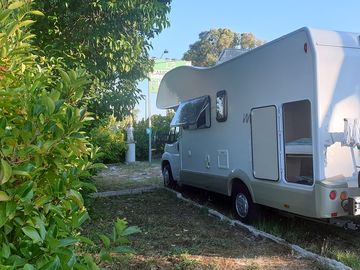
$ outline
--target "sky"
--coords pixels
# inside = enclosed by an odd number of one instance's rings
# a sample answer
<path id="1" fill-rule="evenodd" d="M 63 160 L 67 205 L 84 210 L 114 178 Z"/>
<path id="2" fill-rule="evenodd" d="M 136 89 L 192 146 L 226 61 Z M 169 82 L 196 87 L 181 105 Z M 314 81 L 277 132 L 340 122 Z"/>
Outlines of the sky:
<path id="1" fill-rule="evenodd" d="M 181 59 L 184 53 L 189 49 L 189 45 L 198 40 L 199 33 L 205 31 L 215 28 L 228 28 L 237 33 L 252 32 L 258 38 L 268 41 L 273 40 L 300 28 L 305 26 L 313 28 L 317 28 L 350 32 L 356 32 L 360 33 L 360 0 L 345 0 L 341 1 L 329 0 L 304 0 L 300 1 L 290 0 L 274 0 L 268 1 L 254 0 L 250 1 L 234 0 L 173 0 L 171 4 L 171 10 L 169 15 L 170 27 L 164 30 L 152 40 L 153 49 L 150 52 L 150 56 L 160 58 L 165 49 L 169 52 L 163 55 L 163 58 Z M 150 97 L 152 105 L 151 108 L 152 114 L 162 112 L 155 108 L 156 95 L 152 93 Z M 145 105 L 143 100 L 138 107 L 139 111 L 138 118 L 140 119 L 145 116 Z M 147 96 L 147 82 L 141 82 L 139 87 Z"/>

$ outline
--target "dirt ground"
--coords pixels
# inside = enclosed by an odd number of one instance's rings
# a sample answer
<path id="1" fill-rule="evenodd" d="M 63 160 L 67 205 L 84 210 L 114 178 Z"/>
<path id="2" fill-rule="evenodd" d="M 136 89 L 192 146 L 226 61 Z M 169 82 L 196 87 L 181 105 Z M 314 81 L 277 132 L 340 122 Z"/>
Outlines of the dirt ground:
<path id="1" fill-rule="evenodd" d="M 162 184 L 161 175 L 160 162 L 155 162 L 150 165 L 146 162 L 136 162 L 135 164 L 131 164 L 127 165 L 123 164 L 113 164 L 107 165 L 107 169 L 101 171 L 94 177 L 96 186 L 99 192 L 106 191 L 113 191 L 125 189 L 143 187 L 154 186 Z"/>
<path id="2" fill-rule="evenodd" d="M 159 188 L 153 192 L 135 195 L 100 198 L 91 199 L 89 210 L 93 221 L 84 229 L 89 235 L 95 232 L 110 233 L 114 220 L 118 217 L 125 217 L 130 225 L 136 225 L 140 227 L 142 232 L 131 237 L 132 247 L 136 250 L 136 254 L 119 256 L 113 263 L 104 266 L 109 269 L 213 269 L 326 269 L 316 263 L 296 256 L 290 249 L 263 238 L 254 236 L 246 231 L 230 225 L 210 216 L 206 212 L 176 198 L 175 195 L 163 189 Z M 97 190 L 106 191 L 112 191 L 127 188 L 162 184 L 160 170 L 158 163 L 151 166 L 142 163 L 130 166 L 116 165 L 109 166 L 107 170 L 100 173 L 96 179 Z"/>

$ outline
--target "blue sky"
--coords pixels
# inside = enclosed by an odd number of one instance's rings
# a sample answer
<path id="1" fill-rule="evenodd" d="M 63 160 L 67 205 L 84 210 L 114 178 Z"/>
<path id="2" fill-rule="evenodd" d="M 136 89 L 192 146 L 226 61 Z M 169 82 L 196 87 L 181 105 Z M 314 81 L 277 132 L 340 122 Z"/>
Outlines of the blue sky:
<path id="1" fill-rule="evenodd" d="M 270 41 L 304 26 L 327 29 L 354 32 L 360 32 L 360 0 L 350 0 L 338 1 L 332 0 L 312 0 L 293 1 L 289 0 L 277 0 L 265 1 L 255 0 L 251 1 L 231 0 L 173 0 L 171 6 L 171 11 L 169 17 L 171 26 L 163 31 L 163 32 L 152 40 L 153 49 L 150 53 L 151 56 L 160 57 L 165 48 L 170 52 L 163 57 L 180 59 L 188 49 L 190 44 L 194 43 L 198 38 L 198 33 L 214 28 L 228 28 L 233 31 L 241 33 L 246 32 L 252 32 L 257 37 L 265 40 Z M 141 112 L 139 116 L 140 118 L 144 117 L 144 102 L 141 102 L 138 107 Z M 147 94 L 147 83 L 143 82 L 139 87 Z M 153 104 L 152 113 L 160 113 Z M 151 99 L 155 105 L 156 96 L 152 94 Z"/>

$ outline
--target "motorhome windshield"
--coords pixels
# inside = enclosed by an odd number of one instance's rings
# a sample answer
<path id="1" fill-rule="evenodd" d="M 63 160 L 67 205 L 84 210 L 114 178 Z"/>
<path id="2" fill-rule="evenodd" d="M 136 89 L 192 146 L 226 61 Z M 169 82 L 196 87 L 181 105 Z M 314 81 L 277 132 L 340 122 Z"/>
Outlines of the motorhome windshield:
<path id="1" fill-rule="evenodd" d="M 196 124 L 201 114 L 208 108 L 209 108 L 210 101 L 210 97 L 208 96 L 205 96 L 201 97 L 182 102 L 179 106 L 172 120 L 171 125 L 172 126 L 185 126 L 192 125 Z"/>

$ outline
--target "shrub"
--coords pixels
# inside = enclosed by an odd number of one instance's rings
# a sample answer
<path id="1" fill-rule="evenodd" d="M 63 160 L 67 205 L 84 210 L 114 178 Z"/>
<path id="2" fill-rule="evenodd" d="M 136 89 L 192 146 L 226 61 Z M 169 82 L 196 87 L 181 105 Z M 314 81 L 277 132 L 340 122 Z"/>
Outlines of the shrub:
<path id="1" fill-rule="evenodd" d="M 10 4 L 6 1 L 0 1 L 0 178 L 0 269 L 92 269 L 97 268 L 90 256 L 77 256 L 75 247 L 78 242 L 92 243 L 79 235 L 79 228 L 89 217 L 79 190 L 87 185 L 79 180 L 89 175 L 88 170 L 98 167 L 90 162 L 94 155 L 94 151 L 81 129 L 86 121 L 90 120 L 85 108 L 79 106 L 84 91 L 88 86 L 88 75 L 82 70 L 63 70 L 58 66 L 51 66 L 47 60 L 37 56 L 39 51 L 31 45 L 32 36 L 26 27 L 34 22 L 29 19 L 29 15 L 42 15 L 37 11 L 32 11 L 28 1 L 17 1 Z M 119 228 L 112 238 L 116 244 L 123 222 L 119 221 L 116 223 Z M 106 240 L 108 249 L 114 247 Z M 107 254 L 105 249 L 101 254 Z"/>
<path id="2" fill-rule="evenodd" d="M 94 146 L 99 147 L 99 152 L 96 159 L 96 162 L 107 163 L 113 163 L 124 162 L 127 148 L 124 139 L 124 134 L 122 130 L 118 127 L 117 123 L 113 117 L 110 117 L 105 123 L 98 126 L 94 128 L 90 131 L 90 140 Z"/>
<path id="3" fill-rule="evenodd" d="M 152 146 L 154 158 L 159 158 L 162 154 L 164 149 L 164 145 L 168 134 L 170 129 L 170 123 L 174 113 L 168 112 L 166 116 L 156 115 L 152 115 Z M 136 158 L 139 160 L 144 160 L 148 159 L 149 135 L 145 132 L 148 127 L 148 120 L 142 120 L 134 125 L 134 136 L 136 143 Z"/>

